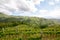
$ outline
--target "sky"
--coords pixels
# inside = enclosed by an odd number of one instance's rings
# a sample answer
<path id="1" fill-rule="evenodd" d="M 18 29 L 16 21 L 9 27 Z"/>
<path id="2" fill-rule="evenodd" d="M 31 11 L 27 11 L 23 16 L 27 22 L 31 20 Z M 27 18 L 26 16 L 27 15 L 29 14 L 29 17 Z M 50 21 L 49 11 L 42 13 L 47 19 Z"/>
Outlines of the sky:
<path id="1" fill-rule="evenodd" d="M 51 18 L 60 18 L 60 0 L 0 0 L 0 12 L 4 12 L 2 13 L 9 15 L 22 16 L 27 16 L 38 17 Z"/>

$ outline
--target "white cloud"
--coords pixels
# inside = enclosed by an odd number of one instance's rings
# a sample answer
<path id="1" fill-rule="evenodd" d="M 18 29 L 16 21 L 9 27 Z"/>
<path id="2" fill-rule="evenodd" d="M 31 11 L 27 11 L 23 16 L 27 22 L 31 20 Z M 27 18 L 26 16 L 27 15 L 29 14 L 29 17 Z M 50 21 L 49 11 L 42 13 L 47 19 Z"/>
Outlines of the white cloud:
<path id="1" fill-rule="evenodd" d="M 12 15 L 14 13 L 12 12 L 21 13 L 21 12 L 24 13 L 19 15 L 23 15 L 24 14 L 30 16 L 43 17 L 51 17 L 55 18 L 60 17 L 60 6 L 58 9 L 57 7 L 54 9 L 49 11 L 44 9 L 43 10 L 39 10 L 39 12 L 36 12 L 38 13 L 33 15 L 32 12 L 34 13 L 38 10 L 35 6 L 39 4 L 40 6 L 40 3 L 44 1 L 45 0 L 0 0 L 0 12 L 4 12 L 5 14 Z M 49 1 L 48 4 L 51 5 L 55 5 L 57 1 L 58 3 L 60 0 L 55 0 L 53 1 Z M 28 13 L 29 13 L 29 14 L 28 15 Z M 30 13 L 31 13 L 31 14 L 30 15 Z"/>
<path id="2" fill-rule="evenodd" d="M 59 18 L 60 16 L 60 8 L 56 8 L 54 9 L 49 11 L 47 10 L 40 10 L 38 15 L 37 13 L 37 17 L 41 17 L 52 18 L 50 17 L 55 18 Z"/>
<path id="3" fill-rule="evenodd" d="M 38 12 L 43 13 L 47 13 L 49 11 L 47 10 L 41 10 Z"/>
<path id="4" fill-rule="evenodd" d="M 0 12 L 4 12 L 3 13 L 8 15 L 12 15 L 12 12 L 9 11 L 5 9 L 4 10 L 0 8 Z"/>
<path id="5" fill-rule="evenodd" d="M 55 5 L 60 2 L 60 0 L 51 0 L 53 1 L 49 1 L 48 4 L 51 5 Z"/>
<path id="6" fill-rule="evenodd" d="M 60 0 L 56 0 L 54 1 L 59 2 Z"/>
<path id="7" fill-rule="evenodd" d="M 49 2 L 49 5 L 55 5 L 55 2 Z"/>
<path id="8" fill-rule="evenodd" d="M 0 8 L 2 8 L 2 13 L 5 10 L 5 11 L 8 11 L 11 12 L 11 11 L 24 11 L 24 12 L 27 11 L 27 12 L 34 12 L 37 11 L 38 9 L 34 6 L 40 4 L 40 2 L 45 0 L 30 0 L 30 1 L 29 0 L 0 0 Z M 1 9 L 0 10 L 1 10 Z"/>
<path id="9" fill-rule="evenodd" d="M 34 4 L 40 4 L 41 1 L 45 1 L 43 0 L 32 0 Z"/>
<path id="10" fill-rule="evenodd" d="M 51 11 L 50 11 L 49 15 L 55 18 L 56 18 L 60 17 L 60 7 L 59 9 L 55 9 Z"/>
<path id="11" fill-rule="evenodd" d="M 49 11 L 44 9 L 40 10 L 39 10 L 37 14 L 34 16 L 39 17 L 43 17 L 47 16 Z"/>

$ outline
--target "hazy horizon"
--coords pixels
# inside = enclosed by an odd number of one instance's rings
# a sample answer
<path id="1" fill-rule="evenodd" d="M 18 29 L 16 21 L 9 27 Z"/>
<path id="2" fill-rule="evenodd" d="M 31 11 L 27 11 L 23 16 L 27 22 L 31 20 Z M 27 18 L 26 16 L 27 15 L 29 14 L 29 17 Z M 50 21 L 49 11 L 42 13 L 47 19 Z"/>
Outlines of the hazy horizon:
<path id="1" fill-rule="evenodd" d="M 33 16 L 38 17 L 51 18 L 55 18 L 59 19 L 60 15 L 60 0 L 0 0 L 0 12 L 2 12 L 9 15 L 20 16 Z"/>

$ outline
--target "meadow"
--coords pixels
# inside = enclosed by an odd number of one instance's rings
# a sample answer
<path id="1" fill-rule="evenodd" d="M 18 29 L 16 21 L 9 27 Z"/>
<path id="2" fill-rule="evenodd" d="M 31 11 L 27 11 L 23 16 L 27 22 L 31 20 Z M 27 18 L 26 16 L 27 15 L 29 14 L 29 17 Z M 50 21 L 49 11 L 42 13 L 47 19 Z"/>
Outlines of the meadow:
<path id="1" fill-rule="evenodd" d="M 0 17 L 0 40 L 60 40 L 60 23 L 59 23 L 55 21 L 51 21 L 53 20 L 43 18 L 33 17 L 24 17 L 20 16 L 22 17 L 18 16 L 20 17 Z"/>

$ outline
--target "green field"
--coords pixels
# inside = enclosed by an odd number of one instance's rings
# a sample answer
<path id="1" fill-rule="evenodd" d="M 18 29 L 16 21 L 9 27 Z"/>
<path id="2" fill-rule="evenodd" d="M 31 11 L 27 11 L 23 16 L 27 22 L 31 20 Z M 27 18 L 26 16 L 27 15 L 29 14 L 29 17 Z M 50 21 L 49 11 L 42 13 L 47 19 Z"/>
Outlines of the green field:
<path id="1" fill-rule="evenodd" d="M 0 40 L 60 40 L 60 23 L 57 22 L 53 20 L 53 21 L 49 19 L 42 18 L 34 17 L 12 17 L 8 16 L 10 17 L 0 17 Z"/>

